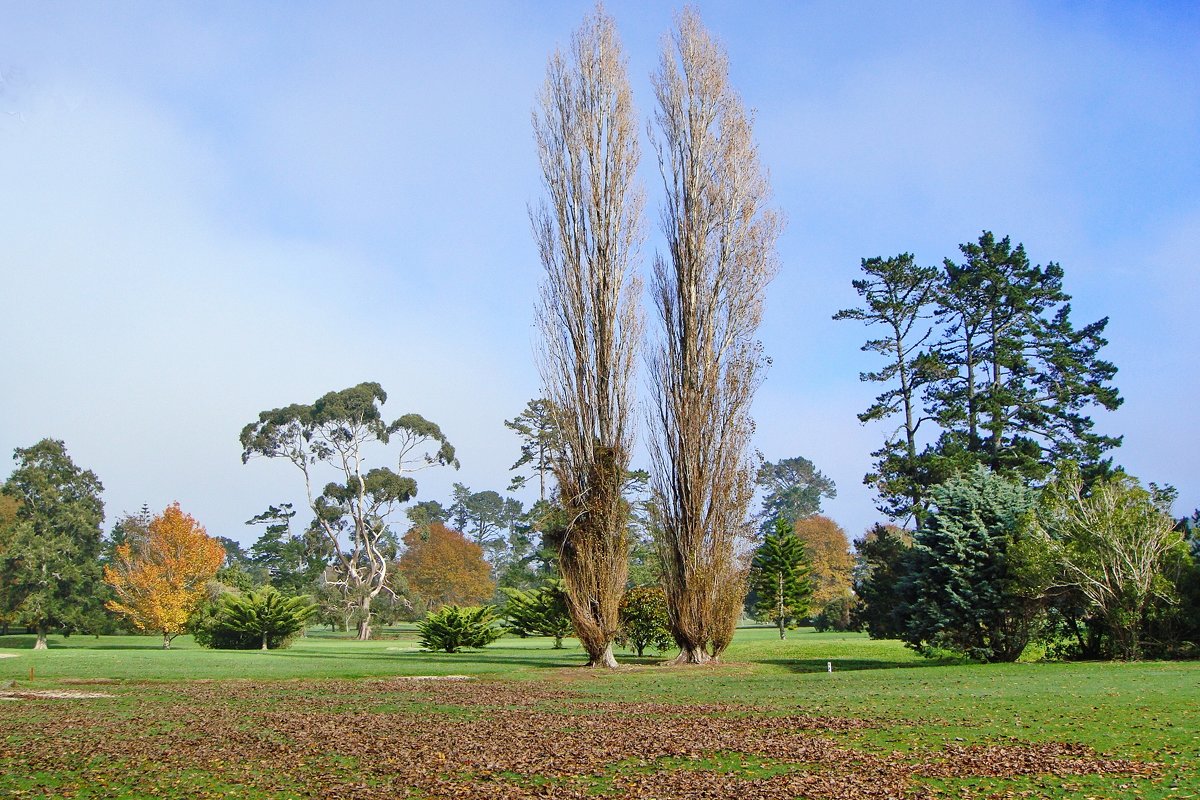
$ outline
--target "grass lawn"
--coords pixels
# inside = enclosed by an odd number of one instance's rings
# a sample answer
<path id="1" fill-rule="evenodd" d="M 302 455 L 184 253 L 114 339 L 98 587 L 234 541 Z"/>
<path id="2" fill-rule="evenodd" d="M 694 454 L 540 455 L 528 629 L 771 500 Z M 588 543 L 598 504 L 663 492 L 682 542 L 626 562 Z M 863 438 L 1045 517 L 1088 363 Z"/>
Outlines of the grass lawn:
<path id="1" fill-rule="evenodd" d="M 419 652 L 412 630 L 388 631 L 390 637 L 363 643 L 315 632 L 288 650 L 265 653 L 206 651 L 181 636 L 167 653 L 154 637 L 51 638 L 49 651 L 33 652 L 31 636 L 1 636 L 0 681 L 0 726 L 0 797 L 596 797 L 832 797 L 1200 797 L 1200 663 L 974 665 L 926 662 L 897 643 L 803 629 L 781 642 L 773 629 L 743 629 L 718 667 L 670 668 L 626 656 L 619 671 L 589 671 L 574 640 L 556 652 L 545 639 L 502 639 L 485 650 L 451 655 Z M 40 697 L 35 692 L 56 691 L 109 695 L 84 699 Z M 406 679 L 413 676 L 472 676 L 470 681 Z"/>

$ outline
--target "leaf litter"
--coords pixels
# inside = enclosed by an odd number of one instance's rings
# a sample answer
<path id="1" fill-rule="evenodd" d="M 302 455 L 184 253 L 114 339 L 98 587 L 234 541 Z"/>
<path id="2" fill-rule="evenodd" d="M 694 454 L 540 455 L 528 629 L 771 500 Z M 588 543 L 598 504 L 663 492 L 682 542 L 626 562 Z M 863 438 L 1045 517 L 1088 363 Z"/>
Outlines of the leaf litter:
<path id="1" fill-rule="evenodd" d="M 891 721 L 772 713 L 767 708 L 729 704 L 681 705 L 652 702 L 599 702 L 577 693 L 516 682 L 396 679 L 348 681 L 217 682 L 160 685 L 140 696 L 141 686 L 123 685 L 119 692 L 134 705 L 121 711 L 101 702 L 51 706 L 45 697 L 29 698 L 23 709 L 46 705 L 45 713 L 0 714 L 0 768 L 58 776 L 55 781 L 15 796 L 107 796 L 97 787 L 114 786 L 113 797 L 133 789 L 178 797 L 221 797 L 229 786 L 288 797 L 377 799 L 403 797 L 520 800 L 531 798 L 594 798 L 598 787 L 616 796 L 667 800 L 805 798 L 829 800 L 932 797 L 924 779 L 1120 774 L 1134 779 L 1156 774 L 1158 764 L 1102 757 L 1084 745 L 1046 742 L 958 745 L 907 753 L 869 751 L 846 746 L 843 734 L 892 725 Z"/>

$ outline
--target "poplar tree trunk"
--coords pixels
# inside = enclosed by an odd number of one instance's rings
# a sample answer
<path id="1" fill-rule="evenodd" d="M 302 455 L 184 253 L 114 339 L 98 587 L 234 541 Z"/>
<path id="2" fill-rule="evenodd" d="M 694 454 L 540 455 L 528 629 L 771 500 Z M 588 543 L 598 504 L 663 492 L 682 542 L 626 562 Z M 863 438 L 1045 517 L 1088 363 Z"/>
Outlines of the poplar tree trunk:
<path id="1" fill-rule="evenodd" d="M 569 614 L 578 638 L 589 657 L 589 666 L 616 667 L 612 643 L 619 625 L 619 604 L 627 581 L 629 508 L 623 496 L 633 444 L 633 380 L 641 327 L 635 257 L 641 238 L 641 194 L 637 185 L 638 129 L 623 57 L 613 21 L 599 7 L 574 36 L 569 50 L 552 55 L 533 124 L 547 200 L 530 214 L 545 274 L 537 314 L 542 336 L 538 365 L 557 436 L 550 459 L 566 522 L 557 543 Z M 545 492 L 544 474 L 539 464 L 541 491 Z"/>
<path id="2" fill-rule="evenodd" d="M 691 644 L 681 647 L 680 653 L 671 663 L 678 665 L 682 665 L 703 664 L 709 662 L 712 658 L 707 651 L 703 644 Z"/>
<path id="3" fill-rule="evenodd" d="M 678 29 L 665 43 L 659 69 L 652 78 L 658 103 L 656 148 L 667 197 L 661 218 L 668 251 L 655 259 L 652 292 L 663 328 L 648 361 L 654 396 L 650 415 L 655 434 L 650 443 L 656 538 L 663 567 L 663 584 L 673 637 L 681 649 L 675 664 L 703 664 L 728 645 L 745 593 L 745 569 L 738 554 L 753 490 L 749 443 L 753 428 L 749 407 L 766 361 L 755 335 L 761 319 L 765 289 L 778 267 L 774 244 L 781 225 L 777 214 L 768 207 L 769 187 L 752 140 L 750 119 L 728 81 L 728 57 L 702 26 L 697 13 L 689 8 L 678 17 Z"/>
<path id="4" fill-rule="evenodd" d="M 595 657 L 594 656 L 587 666 L 594 667 L 616 668 L 618 664 L 613 653 L 613 646 L 611 640 L 607 645 L 602 653 Z"/>

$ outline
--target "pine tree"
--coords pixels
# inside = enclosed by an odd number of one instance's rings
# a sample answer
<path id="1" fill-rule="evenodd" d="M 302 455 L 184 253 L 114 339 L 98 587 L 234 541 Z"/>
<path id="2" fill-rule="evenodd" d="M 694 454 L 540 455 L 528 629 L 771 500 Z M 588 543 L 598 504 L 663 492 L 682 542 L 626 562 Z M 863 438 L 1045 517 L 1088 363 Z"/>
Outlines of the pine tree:
<path id="1" fill-rule="evenodd" d="M 931 320 L 938 289 L 937 268 L 917 266 L 912 254 L 904 253 L 895 257 L 862 259 L 861 268 L 866 278 L 853 281 L 852 285 L 864 300 L 864 307 L 840 310 L 834 320 L 851 319 L 882 329 L 879 337 L 867 340 L 861 350 L 877 353 L 885 359 L 885 366 L 879 371 L 860 373 L 860 380 L 888 384 L 889 388 L 879 394 L 872 405 L 858 416 L 863 423 L 888 419 L 898 414 L 902 416 L 900 427 L 871 455 L 877 459 L 874 471 L 864 478 L 864 482 L 875 487 L 879 498 L 879 509 L 894 519 L 913 517 L 917 527 L 921 528 L 925 507 L 925 488 L 921 479 L 917 436 L 922 424 L 931 420 L 920 406 L 920 391 L 938 372 L 936 360 L 931 357 L 927 347 L 933 333 Z"/>
<path id="2" fill-rule="evenodd" d="M 855 555 L 853 591 L 859 602 L 854 613 L 856 623 L 867 630 L 869 636 L 874 639 L 899 639 L 904 626 L 899 611 L 901 598 L 900 587 L 908 570 L 908 560 L 912 545 L 912 533 L 890 525 L 877 524 L 861 538 L 854 541 Z"/>
<path id="3" fill-rule="evenodd" d="M 813 591 L 813 583 L 810 577 L 810 568 L 803 543 L 795 534 L 786 519 L 778 519 L 772 532 L 766 535 L 754 558 L 752 584 L 758 598 L 756 609 L 777 624 L 781 640 L 785 637 L 786 621 L 806 616 Z"/>
<path id="4" fill-rule="evenodd" d="M 1107 317 L 1077 329 L 1070 319 L 1070 297 L 1063 289 L 1063 269 L 1059 264 L 1031 265 L 1023 247 L 984 231 L 978 240 L 961 245 L 962 263 L 945 258 L 942 271 L 916 266 L 911 254 L 863 260 L 862 268 L 867 277 L 853 282 L 865 306 L 838 312 L 834 319 L 856 319 L 881 330 L 880 337 L 868 340 L 862 348 L 885 356 L 882 370 L 860 374 L 862 380 L 889 384 L 872 406 L 858 416 L 865 422 L 901 417 L 901 423 L 873 454 L 878 461 L 863 481 L 877 489 L 880 509 L 894 520 L 912 517 L 919 531 L 923 527 L 931 489 L 978 464 L 1028 482 L 1042 480 L 1060 459 L 1078 460 L 1089 479 L 1109 473 L 1112 463 L 1103 455 L 1122 440 L 1096 433 L 1090 411 L 1116 408 L 1123 401 L 1111 383 L 1117 368 L 1100 357 Z M 930 436 L 922 426 L 932 422 L 936 427 Z"/>
<path id="5" fill-rule="evenodd" d="M 834 481 L 819 471 L 809 459 L 798 456 L 774 462 L 764 462 L 759 469 L 756 478 L 756 483 L 764 493 L 760 515 L 762 532 L 766 533 L 773 529 L 776 520 L 781 518 L 793 524 L 800 520 L 821 513 L 821 499 L 836 499 L 837 493 Z"/>
<path id="6" fill-rule="evenodd" d="M 1058 461 L 1069 458 L 1081 462 L 1087 472 L 1106 471 L 1102 453 L 1120 444 L 1120 438 L 1096 434 L 1088 410 L 1097 407 L 1113 410 L 1123 402 L 1110 382 L 1116 372 L 1115 366 L 1099 358 L 1107 317 L 1076 330 L 1070 319 L 1070 297 L 1062 290 L 1063 268 L 1052 261 L 1044 267 L 1031 265 L 1022 245 L 1012 246 L 1008 237 L 998 240 L 986 230 L 977 242 L 962 244 L 963 264 L 947 259 L 937 315 L 944 332 L 933 353 L 944 370 L 927 394 L 931 410 L 945 431 L 936 451 L 941 458 L 955 463 L 943 472 L 977 460 L 991 469 L 1033 480 L 1044 478 Z"/>
<path id="7" fill-rule="evenodd" d="M 547 478 L 553 478 L 552 456 L 560 445 L 561 435 L 556 425 L 552 404 L 544 398 L 529 400 L 524 410 L 512 420 L 505 420 L 503 424 L 521 438 L 520 456 L 509 470 L 518 474 L 513 477 L 509 486 L 509 492 L 523 488 L 536 474 L 538 481 L 540 501 L 547 501 Z"/>
<path id="8" fill-rule="evenodd" d="M 919 652 L 930 653 L 936 649 L 948 649 L 982 661 L 1014 661 L 1026 646 L 1037 611 L 1036 602 L 1024 594 L 1012 567 L 1013 544 L 1022 536 L 1023 516 L 1032 508 L 1033 493 L 1018 482 L 1003 478 L 979 464 L 964 474 L 932 489 L 933 505 L 925 527 L 915 534 L 903 591 L 907 601 L 901 613 L 906 622 L 902 638 Z"/>

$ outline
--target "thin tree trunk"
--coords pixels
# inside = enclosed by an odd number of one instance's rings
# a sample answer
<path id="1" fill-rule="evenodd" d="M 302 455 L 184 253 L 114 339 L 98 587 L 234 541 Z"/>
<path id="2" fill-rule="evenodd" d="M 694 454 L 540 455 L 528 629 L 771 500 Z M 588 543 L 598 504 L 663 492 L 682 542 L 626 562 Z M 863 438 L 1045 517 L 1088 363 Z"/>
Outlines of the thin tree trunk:
<path id="1" fill-rule="evenodd" d="M 911 473 L 915 470 L 917 457 L 916 440 L 916 425 L 914 421 L 913 398 L 913 388 L 910 384 L 910 379 L 904 346 L 904 335 L 898 327 L 894 327 L 896 342 L 897 359 L 904 410 L 905 420 L 906 450 L 910 480 L 914 480 Z M 921 493 L 914 483 L 913 490 L 910 496 L 912 501 L 912 512 L 916 530 L 921 532 L 924 522 L 924 512 Z"/>
<path id="2" fill-rule="evenodd" d="M 967 387 L 968 422 L 969 449 L 974 452 L 979 449 L 977 401 L 975 390 L 975 368 L 973 347 L 969 343 L 966 345 Z"/>
<path id="3" fill-rule="evenodd" d="M 171 639 L 169 634 L 165 629 L 163 632 L 163 650 L 169 650 L 171 643 Z"/>
<path id="4" fill-rule="evenodd" d="M 546 498 L 546 482 L 545 478 L 546 466 L 546 462 L 545 445 L 539 441 L 539 459 L 538 463 L 539 481 L 539 497 L 540 501 L 544 502 Z"/>
<path id="5" fill-rule="evenodd" d="M 268 636 L 266 631 L 264 630 L 261 636 L 261 651 L 268 651 Z"/>
<path id="6" fill-rule="evenodd" d="M 785 639 L 785 627 L 783 593 L 783 579 L 782 572 L 777 573 L 777 620 L 779 635 L 781 640 Z"/>

